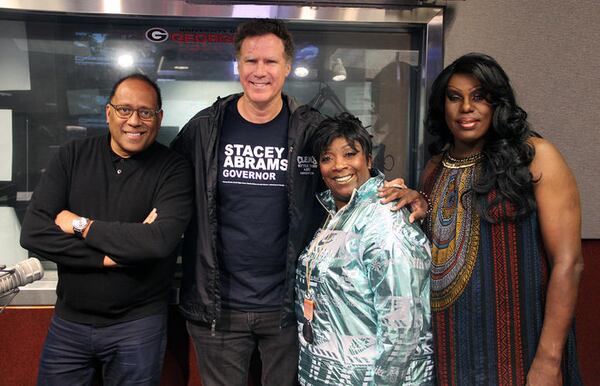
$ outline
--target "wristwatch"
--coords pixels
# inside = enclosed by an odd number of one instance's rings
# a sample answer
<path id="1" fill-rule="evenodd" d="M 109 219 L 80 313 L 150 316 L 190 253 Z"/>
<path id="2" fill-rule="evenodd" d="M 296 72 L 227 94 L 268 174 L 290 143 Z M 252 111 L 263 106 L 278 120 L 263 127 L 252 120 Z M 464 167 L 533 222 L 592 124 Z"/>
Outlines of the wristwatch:
<path id="1" fill-rule="evenodd" d="M 83 239 L 83 233 L 86 228 L 89 224 L 90 219 L 83 217 L 78 217 L 72 221 L 72 225 L 75 236 L 81 239 Z"/>

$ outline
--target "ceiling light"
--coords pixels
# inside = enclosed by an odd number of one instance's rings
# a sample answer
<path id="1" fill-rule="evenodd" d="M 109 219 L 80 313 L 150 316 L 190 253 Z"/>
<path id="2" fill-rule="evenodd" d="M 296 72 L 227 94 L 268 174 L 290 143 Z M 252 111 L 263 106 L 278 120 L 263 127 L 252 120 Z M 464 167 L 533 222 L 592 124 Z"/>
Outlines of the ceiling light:
<path id="1" fill-rule="evenodd" d="M 117 59 L 117 62 L 119 66 L 124 68 L 128 68 L 132 66 L 134 61 L 132 56 L 129 54 L 122 54 L 124 55 L 119 55 Z"/>
<path id="2" fill-rule="evenodd" d="M 335 81 L 341 81 L 345 80 L 347 76 L 347 72 L 342 62 L 341 58 L 337 58 L 333 63 L 332 68 L 332 80 Z"/>
<path id="3" fill-rule="evenodd" d="M 305 77 L 309 74 L 309 70 L 307 67 L 300 65 L 301 66 L 297 66 L 294 70 L 294 73 L 296 77 L 300 77 L 301 78 Z"/>

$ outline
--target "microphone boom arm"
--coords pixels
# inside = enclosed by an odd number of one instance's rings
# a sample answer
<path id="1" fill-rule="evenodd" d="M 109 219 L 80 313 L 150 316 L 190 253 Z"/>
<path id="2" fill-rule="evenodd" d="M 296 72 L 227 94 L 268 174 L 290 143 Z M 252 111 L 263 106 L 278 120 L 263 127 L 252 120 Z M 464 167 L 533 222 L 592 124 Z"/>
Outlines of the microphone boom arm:
<path id="1" fill-rule="evenodd" d="M 318 110 L 319 110 L 328 99 L 338 111 L 338 113 L 344 112 L 348 112 L 348 110 L 341 102 L 338 97 L 328 84 L 322 81 L 319 86 L 319 90 L 317 94 L 307 104 Z"/>

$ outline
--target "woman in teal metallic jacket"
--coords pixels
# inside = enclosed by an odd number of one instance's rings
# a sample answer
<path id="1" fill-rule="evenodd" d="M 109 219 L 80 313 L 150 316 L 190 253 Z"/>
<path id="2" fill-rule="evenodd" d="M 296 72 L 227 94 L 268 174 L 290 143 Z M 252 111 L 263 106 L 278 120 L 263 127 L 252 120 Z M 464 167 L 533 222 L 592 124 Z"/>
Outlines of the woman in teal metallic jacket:
<path id="1" fill-rule="evenodd" d="M 390 211 L 391 204 L 381 205 L 377 190 L 384 182 L 384 175 L 370 168 L 372 144 L 369 135 L 357 119 L 347 113 L 321 122 L 314 139 L 314 155 L 318 157 L 321 174 L 329 189 L 317 197 L 329 214 L 326 222 L 300 257 L 296 274 L 297 299 L 296 306 L 300 336 L 299 380 L 302 385 L 421 385 L 433 383 L 432 341 L 429 296 L 429 274 L 431 259 L 428 240 L 419 227 L 409 222 L 408 210 Z"/>

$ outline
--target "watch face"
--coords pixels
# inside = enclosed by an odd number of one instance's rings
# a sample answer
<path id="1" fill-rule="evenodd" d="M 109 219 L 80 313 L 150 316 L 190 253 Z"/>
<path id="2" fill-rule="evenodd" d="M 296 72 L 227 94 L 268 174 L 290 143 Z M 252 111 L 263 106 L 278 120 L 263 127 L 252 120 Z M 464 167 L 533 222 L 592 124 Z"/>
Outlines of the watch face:
<path id="1" fill-rule="evenodd" d="M 84 229 L 88 222 L 86 218 L 81 217 L 74 220 L 73 221 L 73 228 L 77 230 L 81 230 Z"/>

